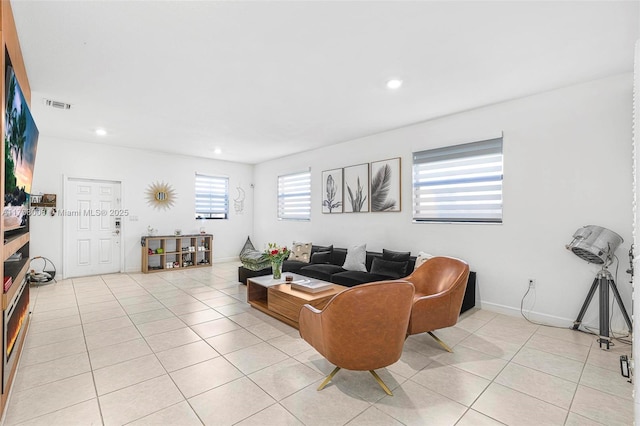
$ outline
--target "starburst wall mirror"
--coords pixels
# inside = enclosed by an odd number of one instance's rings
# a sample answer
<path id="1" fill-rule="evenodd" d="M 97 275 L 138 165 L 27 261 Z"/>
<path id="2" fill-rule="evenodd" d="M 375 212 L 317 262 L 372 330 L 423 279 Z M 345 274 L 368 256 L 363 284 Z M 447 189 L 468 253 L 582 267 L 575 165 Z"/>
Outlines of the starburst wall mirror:
<path id="1" fill-rule="evenodd" d="M 146 192 L 147 203 L 157 209 L 162 210 L 169 209 L 174 205 L 176 196 L 175 190 L 169 184 L 162 182 L 156 182 L 148 185 Z"/>

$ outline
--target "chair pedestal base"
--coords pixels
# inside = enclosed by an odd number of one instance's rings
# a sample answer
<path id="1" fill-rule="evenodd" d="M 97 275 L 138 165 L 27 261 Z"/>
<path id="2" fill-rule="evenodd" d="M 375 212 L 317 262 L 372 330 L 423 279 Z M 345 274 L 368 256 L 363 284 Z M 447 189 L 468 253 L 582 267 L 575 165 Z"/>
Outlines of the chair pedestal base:
<path id="1" fill-rule="evenodd" d="M 440 339 L 432 332 L 428 332 L 428 333 L 432 338 L 436 340 L 437 343 L 441 345 L 444 349 L 451 353 L 454 351 Z"/>
<path id="2" fill-rule="evenodd" d="M 391 391 L 382 380 L 377 373 L 373 370 L 368 370 L 373 376 L 379 385 L 388 395 L 393 396 Z M 319 391 L 323 389 L 330 382 L 337 372 L 342 368 L 336 367 L 325 379 L 320 385 L 317 389 Z"/>
<path id="3" fill-rule="evenodd" d="M 317 389 L 319 391 L 323 389 L 332 379 L 335 375 L 341 368 L 340 367 L 336 367 L 325 379 Z"/>
<path id="4" fill-rule="evenodd" d="M 382 380 L 374 370 L 369 370 L 369 371 L 373 376 L 380 386 L 385 392 L 387 394 L 391 396 L 393 396 L 392 392 L 391 391 Z"/>

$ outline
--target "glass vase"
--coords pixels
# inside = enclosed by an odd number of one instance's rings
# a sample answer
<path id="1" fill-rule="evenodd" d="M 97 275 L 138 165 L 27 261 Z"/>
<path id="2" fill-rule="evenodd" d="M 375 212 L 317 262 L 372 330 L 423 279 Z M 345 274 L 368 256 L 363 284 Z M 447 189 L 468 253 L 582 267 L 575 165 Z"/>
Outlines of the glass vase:
<path id="1" fill-rule="evenodd" d="M 272 265 L 273 279 L 280 279 L 282 275 L 282 268 L 283 262 L 281 261 L 272 260 Z"/>

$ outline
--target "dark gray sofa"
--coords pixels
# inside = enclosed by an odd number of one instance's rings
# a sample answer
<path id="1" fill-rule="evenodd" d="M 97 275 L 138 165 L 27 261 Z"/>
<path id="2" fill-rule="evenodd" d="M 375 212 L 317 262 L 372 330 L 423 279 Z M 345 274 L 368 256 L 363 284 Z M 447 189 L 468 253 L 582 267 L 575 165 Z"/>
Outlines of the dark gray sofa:
<path id="1" fill-rule="evenodd" d="M 406 269 L 399 274 L 372 273 L 372 266 L 374 258 L 383 258 L 383 254 L 378 252 L 366 252 L 366 259 L 365 264 L 368 272 L 358 271 L 350 271 L 342 268 L 347 254 L 347 249 L 339 248 L 334 248 L 330 251 L 325 251 L 326 255 L 317 263 L 306 263 L 298 261 L 290 260 L 285 261 L 283 265 L 283 272 L 291 272 L 317 279 L 349 287 L 365 283 L 400 278 L 406 276 L 414 269 L 416 257 L 412 256 L 408 257 Z M 314 254 L 326 248 L 318 246 L 312 246 L 312 261 L 317 258 Z"/>
<path id="2" fill-rule="evenodd" d="M 370 272 L 348 271 L 342 268 L 346 257 L 347 249 L 312 245 L 312 261 L 315 254 L 325 250 L 320 263 L 308 263 L 292 260 L 285 260 L 283 264 L 283 274 L 289 272 L 349 287 L 365 283 L 399 278 L 382 274 L 375 274 Z M 475 306 L 476 273 L 472 271 L 470 273 L 464 298 L 461 313 Z M 238 272 L 238 280 L 246 285 L 248 278 L 273 274 L 270 267 L 256 271 L 240 266 Z M 383 253 L 367 251 L 366 256 L 366 263 L 367 271 L 371 271 L 374 257 L 383 258 Z M 402 277 L 407 276 L 412 272 L 415 266 L 416 256 L 409 256 L 406 272 Z M 318 261 L 318 257 L 314 258 Z"/>
<path id="3" fill-rule="evenodd" d="M 410 274 L 414 269 L 416 256 L 408 256 L 406 270 L 398 275 L 390 273 L 391 275 L 371 273 L 374 258 L 383 258 L 383 253 L 367 251 L 365 264 L 368 272 L 354 271 L 349 271 L 342 268 L 346 258 L 347 249 L 312 245 L 311 257 L 312 262 L 308 263 L 294 260 L 285 260 L 283 264 L 283 273 L 290 272 L 317 279 L 349 287 L 365 283 L 400 278 Z M 273 273 L 270 267 L 257 271 L 250 270 L 240 265 L 239 270 L 239 281 L 245 284 L 248 278 L 267 275 Z M 321 253 L 322 259 L 318 259 L 317 253 Z"/>

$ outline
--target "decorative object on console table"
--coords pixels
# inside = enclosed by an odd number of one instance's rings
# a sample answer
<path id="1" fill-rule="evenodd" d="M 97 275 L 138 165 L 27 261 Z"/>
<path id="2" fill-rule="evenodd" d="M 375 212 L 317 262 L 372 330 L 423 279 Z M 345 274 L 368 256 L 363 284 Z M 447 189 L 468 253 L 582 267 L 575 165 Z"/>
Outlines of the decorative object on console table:
<path id="1" fill-rule="evenodd" d="M 268 247 L 265 251 L 265 255 L 270 259 L 272 265 L 273 279 L 280 279 L 282 274 L 282 265 L 283 261 L 289 257 L 290 253 L 286 246 L 280 247 L 274 243 L 269 243 Z"/>
<path id="2" fill-rule="evenodd" d="M 400 170 L 401 160 L 399 157 L 391 159 L 374 162 L 371 163 L 371 212 L 399 212 L 401 209 L 401 175 Z"/>

